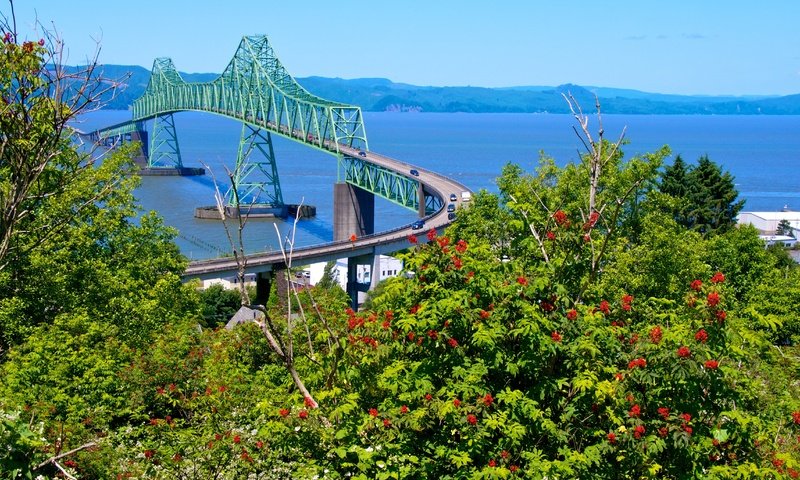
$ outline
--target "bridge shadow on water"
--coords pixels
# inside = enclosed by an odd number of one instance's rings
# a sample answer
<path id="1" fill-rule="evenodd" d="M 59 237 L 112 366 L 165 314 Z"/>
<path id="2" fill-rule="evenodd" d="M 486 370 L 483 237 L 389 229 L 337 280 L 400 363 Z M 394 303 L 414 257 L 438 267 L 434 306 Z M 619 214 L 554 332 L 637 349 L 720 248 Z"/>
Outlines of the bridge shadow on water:
<path id="1" fill-rule="evenodd" d="M 332 240 L 334 235 L 332 225 L 323 218 L 316 217 L 309 219 L 301 219 L 297 222 L 298 238 L 298 242 L 299 246 L 303 246 L 322 243 Z M 203 189 L 208 189 L 212 194 L 209 198 L 213 200 L 213 193 L 216 189 L 214 178 L 208 175 L 184 177 Z M 224 195 L 229 187 L 227 179 L 216 178 L 221 195 Z M 286 224 L 281 230 L 290 234 L 292 225 L 294 221 L 294 217 L 288 217 L 287 219 L 278 219 Z M 314 239 L 321 239 L 308 242 L 302 242 L 304 237 Z M 269 219 L 268 221 L 272 222 L 276 219 Z M 259 221 L 255 219 L 250 221 Z"/>
<path id="2" fill-rule="evenodd" d="M 206 187 L 213 191 L 215 188 L 214 180 L 212 176 L 208 174 L 205 175 L 191 176 L 185 178 L 201 186 Z M 227 181 L 225 184 L 220 184 L 220 190 L 223 194 L 228 187 Z"/>
<path id="3" fill-rule="evenodd" d="M 301 220 L 297 222 L 297 230 L 303 232 L 318 238 L 333 239 L 333 231 L 332 227 L 317 219 L 307 219 L 305 220 Z M 291 224 L 292 220 L 291 218 L 286 220 Z"/>

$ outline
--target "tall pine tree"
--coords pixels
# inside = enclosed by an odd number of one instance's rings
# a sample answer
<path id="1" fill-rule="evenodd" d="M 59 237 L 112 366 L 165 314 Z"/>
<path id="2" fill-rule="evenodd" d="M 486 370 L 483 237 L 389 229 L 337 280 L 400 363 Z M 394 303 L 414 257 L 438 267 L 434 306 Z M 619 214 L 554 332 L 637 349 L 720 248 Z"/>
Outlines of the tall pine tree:
<path id="1" fill-rule="evenodd" d="M 660 191 L 674 198 L 672 215 L 678 223 L 707 235 L 713 232 L 719 233 L 729 230 L 736 222 L 736 217 L 744 205 L 744 200 L 737 200 L 738 192 L 735 187 L 733 176 L 727 171 L 723 173 L 719 165 L 710 160 L 707 155 L 703 155 L 696 166 L 687 166 L 679 155 L 672 166 L 666 168 L 662 174 L 659 186 Z"/>

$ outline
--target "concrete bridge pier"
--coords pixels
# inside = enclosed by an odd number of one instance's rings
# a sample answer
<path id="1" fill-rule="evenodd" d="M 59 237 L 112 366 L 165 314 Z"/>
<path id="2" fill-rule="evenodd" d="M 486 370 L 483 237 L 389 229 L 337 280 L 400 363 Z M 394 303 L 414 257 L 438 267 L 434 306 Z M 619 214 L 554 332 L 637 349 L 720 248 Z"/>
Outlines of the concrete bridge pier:
<path id="1" fill-rule="evenodd" d="M 374 194 L 365 190 L 347 183 L 342 182 L 334 184 L 334 241 L 345 241 L 350 240 L 352 235 L 360 237 L 374 233 Z M 347 292 L 351 300 L 351 308 L 357 311 L 359 303 L 359 292 L 367 292 L 371 287 L 371 279 L 378 270 L 374 267 L 375 255 L 365 255 L 357 257 L 348 257 Z M 370 281 L 364 281 L 366 270 L 365 266 L 369 266 L 370 274 Z"/>
<path id="2" fill-rule="evenodd" d="M 260 272 L 256 274 L 256 297 L 250 301 L 254 304 L 267 306 L 271 288 L 273 282 L 274 272 L 270 271 Z"/>
<path id="3" fill-rule="evenodd" d="M 348 258 L 347 281 L 347 286 L 346 290 L 351 300 L 351 309 L 358 311 L 359 302 L 359 293 L 369 291 L 373 286 L 372 280 L 378 271 L 374 266 L 376 257 L 377 256 L 369 254 L 360 256 Z M 367 269 L 364 267 L 369 267 L 369 278 L 367 278 Z"/>
<path id="4" fill-rule="evenodd" d="M 342 241 L 349 240 L 353 234 L 359 237 L 374 233 L 374 194 L 358 187 L 341 182 L 334 184 L 334 241 Z"/>
<path id="5" fill-rule="evenodd" d="M 140 142 L 140 149 L 136 156 L 133 159 L 136 165 L 141 166 L 147 166 L 149 153 L 148 150 L 148 135 L 147 131 L 142 129 L 143 130 L 137 130 L 130 133 L 130 142 Z"/>

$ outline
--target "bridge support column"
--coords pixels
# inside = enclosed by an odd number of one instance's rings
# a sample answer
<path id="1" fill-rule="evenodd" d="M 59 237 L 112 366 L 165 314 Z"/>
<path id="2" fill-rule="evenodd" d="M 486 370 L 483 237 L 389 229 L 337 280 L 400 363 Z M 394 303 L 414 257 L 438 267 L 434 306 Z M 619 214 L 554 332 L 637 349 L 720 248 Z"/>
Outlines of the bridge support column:
<path id="1" fill-rule="evenodd" d="M 142 129 L 130 133 L 130 142 L 139 142 L 141 146 L 139 153 L 133 158 L 135 164 L 140 167 L 147 166 L 149 154 L 148 143 L 148 136 L 147 131 L 142 128 Z"/>
<path id="2" fill-rule="evenodd" d="M 271 288 L 273 281 L 274 272 L 260 272 L 256 274 L 256 297 L 251 301 L 257 305 L 262 305 L 266 306 L 268 302 Z"/>
<path id="3" fill-rule="evenodd" d="M 358 237 L 374 233 L 374 194 L 344 182 L 334 184 L 334 241 L 341 241 L 348 240 L 353 233 Z"/>
<path id="4" fill-rule="evenodd" d="M 148 168 L 156 168 L 173 167 L 179 169 L 183 167 L 172 113 L 156 116 L 153 121 L 153 129 L 150 146 Z"/>
<path id="5" fill-rule="evenodd" d="M 347 283 L 347 292 L 350 297 L 352 309 L 357 311 L 360 303 L 359 294 L 370 290 L 372 285 L 372 279 L 378 272 L 374 265 L 376 257 L 375 255 L 365 255 L 361 256 L 348 258 Z"/>
<path id="6" fill-rule="evenodd" d="M 424 186 L 420 181 L 418 189 L 418 195 L 419 203 L 418 214 L 420 218 L 424 218 L 426 215 L 426 200 Z"/>
<path id="7" fill-rule="evenodd" d="M 234 173 L 235 193 L 232 185 L 226 194 L 227 205 L 236 207 L 239 203 L 246 204 L 280 206 L 284 204 L 270 131 L 259 129 L 243 123 L 242 128 Z"/>

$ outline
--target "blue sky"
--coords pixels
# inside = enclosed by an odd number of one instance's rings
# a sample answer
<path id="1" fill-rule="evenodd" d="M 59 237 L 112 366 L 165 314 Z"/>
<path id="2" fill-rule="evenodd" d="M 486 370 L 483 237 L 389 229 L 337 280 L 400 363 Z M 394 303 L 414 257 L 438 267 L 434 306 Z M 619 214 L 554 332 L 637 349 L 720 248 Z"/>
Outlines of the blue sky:
<path id="1" fill-rule="evenodd" d="M 96 40 L 101 45 L 100 62 L 151 67 L 154 57 L 170 56 L 179 70 L 189 72 L 222 72 L 243 35 L 265 33 L 282 62 L 294 77 L 317 76 L 349 78 L 380 77 L 416 85 L 489 87 L 574 84 L 636 89 L 650 92 L 711 95 L 800 94 L 800 2 L 796 0 L 726 0 L 551 1 L 539 0 L 486 1 L 416 0 L 390 1 L 373 0 L 303 1 L 245 0 L 139 0 L 128 2 L 77 0 L 16 0 L 18 30 L 32 39 L 34 18 L 60 31 L 69 51 L 69 64 L 81 63 L 94 52 Z M 1 0 L 0 12 L 9 13 L 7 0 Z"/>

